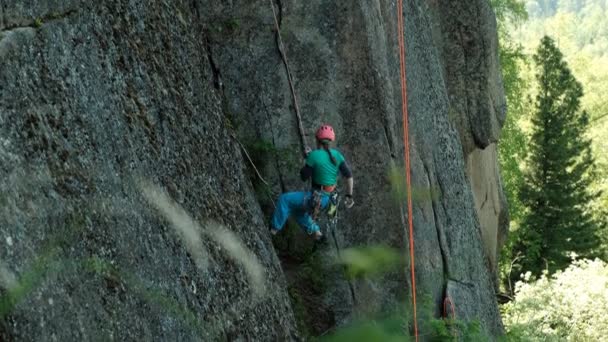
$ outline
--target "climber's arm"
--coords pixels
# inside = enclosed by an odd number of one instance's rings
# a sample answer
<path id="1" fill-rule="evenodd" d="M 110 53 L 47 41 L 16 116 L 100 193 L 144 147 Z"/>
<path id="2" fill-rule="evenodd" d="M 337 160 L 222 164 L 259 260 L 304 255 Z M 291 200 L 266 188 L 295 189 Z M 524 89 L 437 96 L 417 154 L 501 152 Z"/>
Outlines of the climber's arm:
<path id="1" fill-rule="evenodd" d="M 353 192 L 354 182 L 352 174 L 352 171 L 346 161 L 344 161 L 339 165 L 340 172 L 345 179 L 346 177 L 346 182 L 347 182 L 346 186 L 347 190 L 346 191 L 346 195 L 351 195 L 352 197 Z"/>
<path id="2" fill-rule="evenodd" d="M 313 168 L 307 164 L 305 166 L 301 168 L 300 173 L 300 174 L 302 181 L 306 181 L 312 177 L 313 173 Z"/>
<path id="3" fill-rule="evenodd" d="M 347 196 L 352 196 L 353 192 L 354 182 L 354 180 L 352 176 L 348 178 L 347 177 L 346 182 L 347 182 L 346 187 L 347 188 L 346 193 Z"/>

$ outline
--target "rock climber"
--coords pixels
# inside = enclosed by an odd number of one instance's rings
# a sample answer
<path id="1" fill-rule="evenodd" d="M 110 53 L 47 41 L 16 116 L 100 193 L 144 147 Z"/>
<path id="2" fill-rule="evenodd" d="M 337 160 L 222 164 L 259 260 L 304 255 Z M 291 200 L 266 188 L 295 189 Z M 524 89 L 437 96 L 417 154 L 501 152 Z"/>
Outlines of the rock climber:
<path id="1" fill-rule="evenodd" d="M 335 133 L 332 127 L 328 125 L 321 125 L 316 132 L 317 149 L 311 151 L 307 147 L 306 161 L 300 172 L 301 178 L 304 182 L 311 178 L 312 190 L 303 192 L 290 192 L 280 195 L 271 222 L 270 232 L 274 235 L 282 229 L 290 215 L 293 215 L 299 225 L 310 235 L 314 235 L 315 240 L 322 240 L 323 236 L 318 225 L 315 221 L 317 214 L 328 207 L 335 192 L 339 173 L 346 179 L 345 206 L 350 209 L 354 204 L 353 195 L 353 179 L 352 172 L 343 155 L 336 148 L 330 148 L 330 144 L 335 141 Z"/>

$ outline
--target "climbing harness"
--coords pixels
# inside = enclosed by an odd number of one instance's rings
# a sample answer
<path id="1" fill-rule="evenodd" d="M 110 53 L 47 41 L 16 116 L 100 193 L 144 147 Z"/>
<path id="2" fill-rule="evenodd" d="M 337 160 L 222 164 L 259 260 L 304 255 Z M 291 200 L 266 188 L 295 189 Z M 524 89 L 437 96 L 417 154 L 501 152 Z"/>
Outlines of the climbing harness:
<path id="1" fill-rule="evenodd" d="M 336 196 L 336 202 L 333 216 L 329 218 L 329 223 L 328 227 L 333 239 L 336 250 L 339 258 L 341 259 L 340 248 L 338 244 L 338 243 L 335 232 L 337 230 L 338 222 L 338 211 L 339 197 Z"/>
<path id="2" fill-rule="evenodd" d="M 322 201 L 323 195 L 321 191 L 317 190 L 313 190 L 310 197 L 308 205 L 312 219 L 316 221 L 321 211 Z"/>
<path id="3" fill-rule="evenodd" d="M 309 198 L 305 200 L 304 206 L 309 212 L 313 220 L 317 220 L 320 214 L 324 210 L 321 210 L 323 196 L 326 195 L 323 193 L 329 193 L 329 203 L 327 207 L 324 211 L 330 218 L 334 217 L 336 214 L 339 197 L 338 192 L 335 190 L 337 186 L 325 186 L 320 189 L 313 189 Z"/>
<path id="4" fill-rule="evenodd" d="M 337 209 L 339 201 L 339 196 L 337 192 L 333 192 L 330 196 L 330 201 L 328 206 L 327 213 L 328 217 L 332 220 L 337 218 Z"/>
<path id="5" fill-rule="evenodd" d="M 409 134 L 407 92 L 406 65 L 405 60 L 405 33 L 403 0 L 398 0 L 397 8 L 398 14 L 398 38 L 400 57 L 400 75 L 402 98 L 402 116 L 403 126 L 404 148 L 404 155 L 406 167 L 405 170 L 406 175 L 407 193 L 408 220 L 409 234 L 410 266 L 411 274 L 413 313 L 415 340 L 418 341 L 418 330 L 417 321 L 416 298 L 415 267 L 414 250 L 413 217 L 411 186 L 411 176 L 410 155 Z"/>

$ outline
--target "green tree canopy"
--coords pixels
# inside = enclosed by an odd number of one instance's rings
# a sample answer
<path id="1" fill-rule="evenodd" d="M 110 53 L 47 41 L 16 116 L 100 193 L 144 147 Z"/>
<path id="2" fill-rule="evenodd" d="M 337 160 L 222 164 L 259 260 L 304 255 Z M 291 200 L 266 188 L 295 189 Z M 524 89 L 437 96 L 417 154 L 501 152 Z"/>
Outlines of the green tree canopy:
<path id="1" fill-rule="evenodd" d="M 534 57 L 538 90 L 535 102 L 535 111 L 532 118 L 532 131 L 527 168 L 524 172 L 524 182 L 520 191 L 520 198 L 527 210 L 524 216 L 515 249 L 524 255 L 521 265 L 521 271 L 530 271 L 534 274 L 540 274 L 547 266 L 550 272 L 565 268 L 569 263 L 568 252 L 574 252 L 584 257 L 592 257 L 600 243 L 596 234 L 598 227 L 589 209 L 589 203 L 599 195 L 590 191 L 592 181 L 594 161 L 591 151 L 591 142 L 585 135 L 589 125 L 589 118 L 586 112 L 580 110 L 580 99 L 583 94 L 582 86 L 573 76 L 555 42 L 550 37 L 544 37 Z"/>

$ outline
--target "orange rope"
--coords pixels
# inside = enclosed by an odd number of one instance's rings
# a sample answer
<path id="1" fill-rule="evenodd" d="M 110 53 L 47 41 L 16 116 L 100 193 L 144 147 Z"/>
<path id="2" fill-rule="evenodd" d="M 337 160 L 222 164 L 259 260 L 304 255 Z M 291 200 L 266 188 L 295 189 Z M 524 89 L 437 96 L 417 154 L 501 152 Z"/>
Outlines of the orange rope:
<path id="1" fill-rule="evenodd" d="M 417 320 L 416 297 L 415 269 L 414 248 L 413 221 L 413 214 L 411 190 L 411 170 L 410 161 L 409 128 L 408 118 L 407 95 L 406 67 L 405 58 L 405 33 L 403 9 L 403 0 L 398 0 L 398 37 L 400 57 L 400 73 L 402 97 L 402 106 L 404 141 L 404 154 L 406 167 L 405 171 L 406 175 L 407 187 L 408 222 L 409 230 L 410 269 L 411 271 L 412 294 L 414 323 L 414 330 L 416 341 L 418 341 L 418 331 Z"/>

